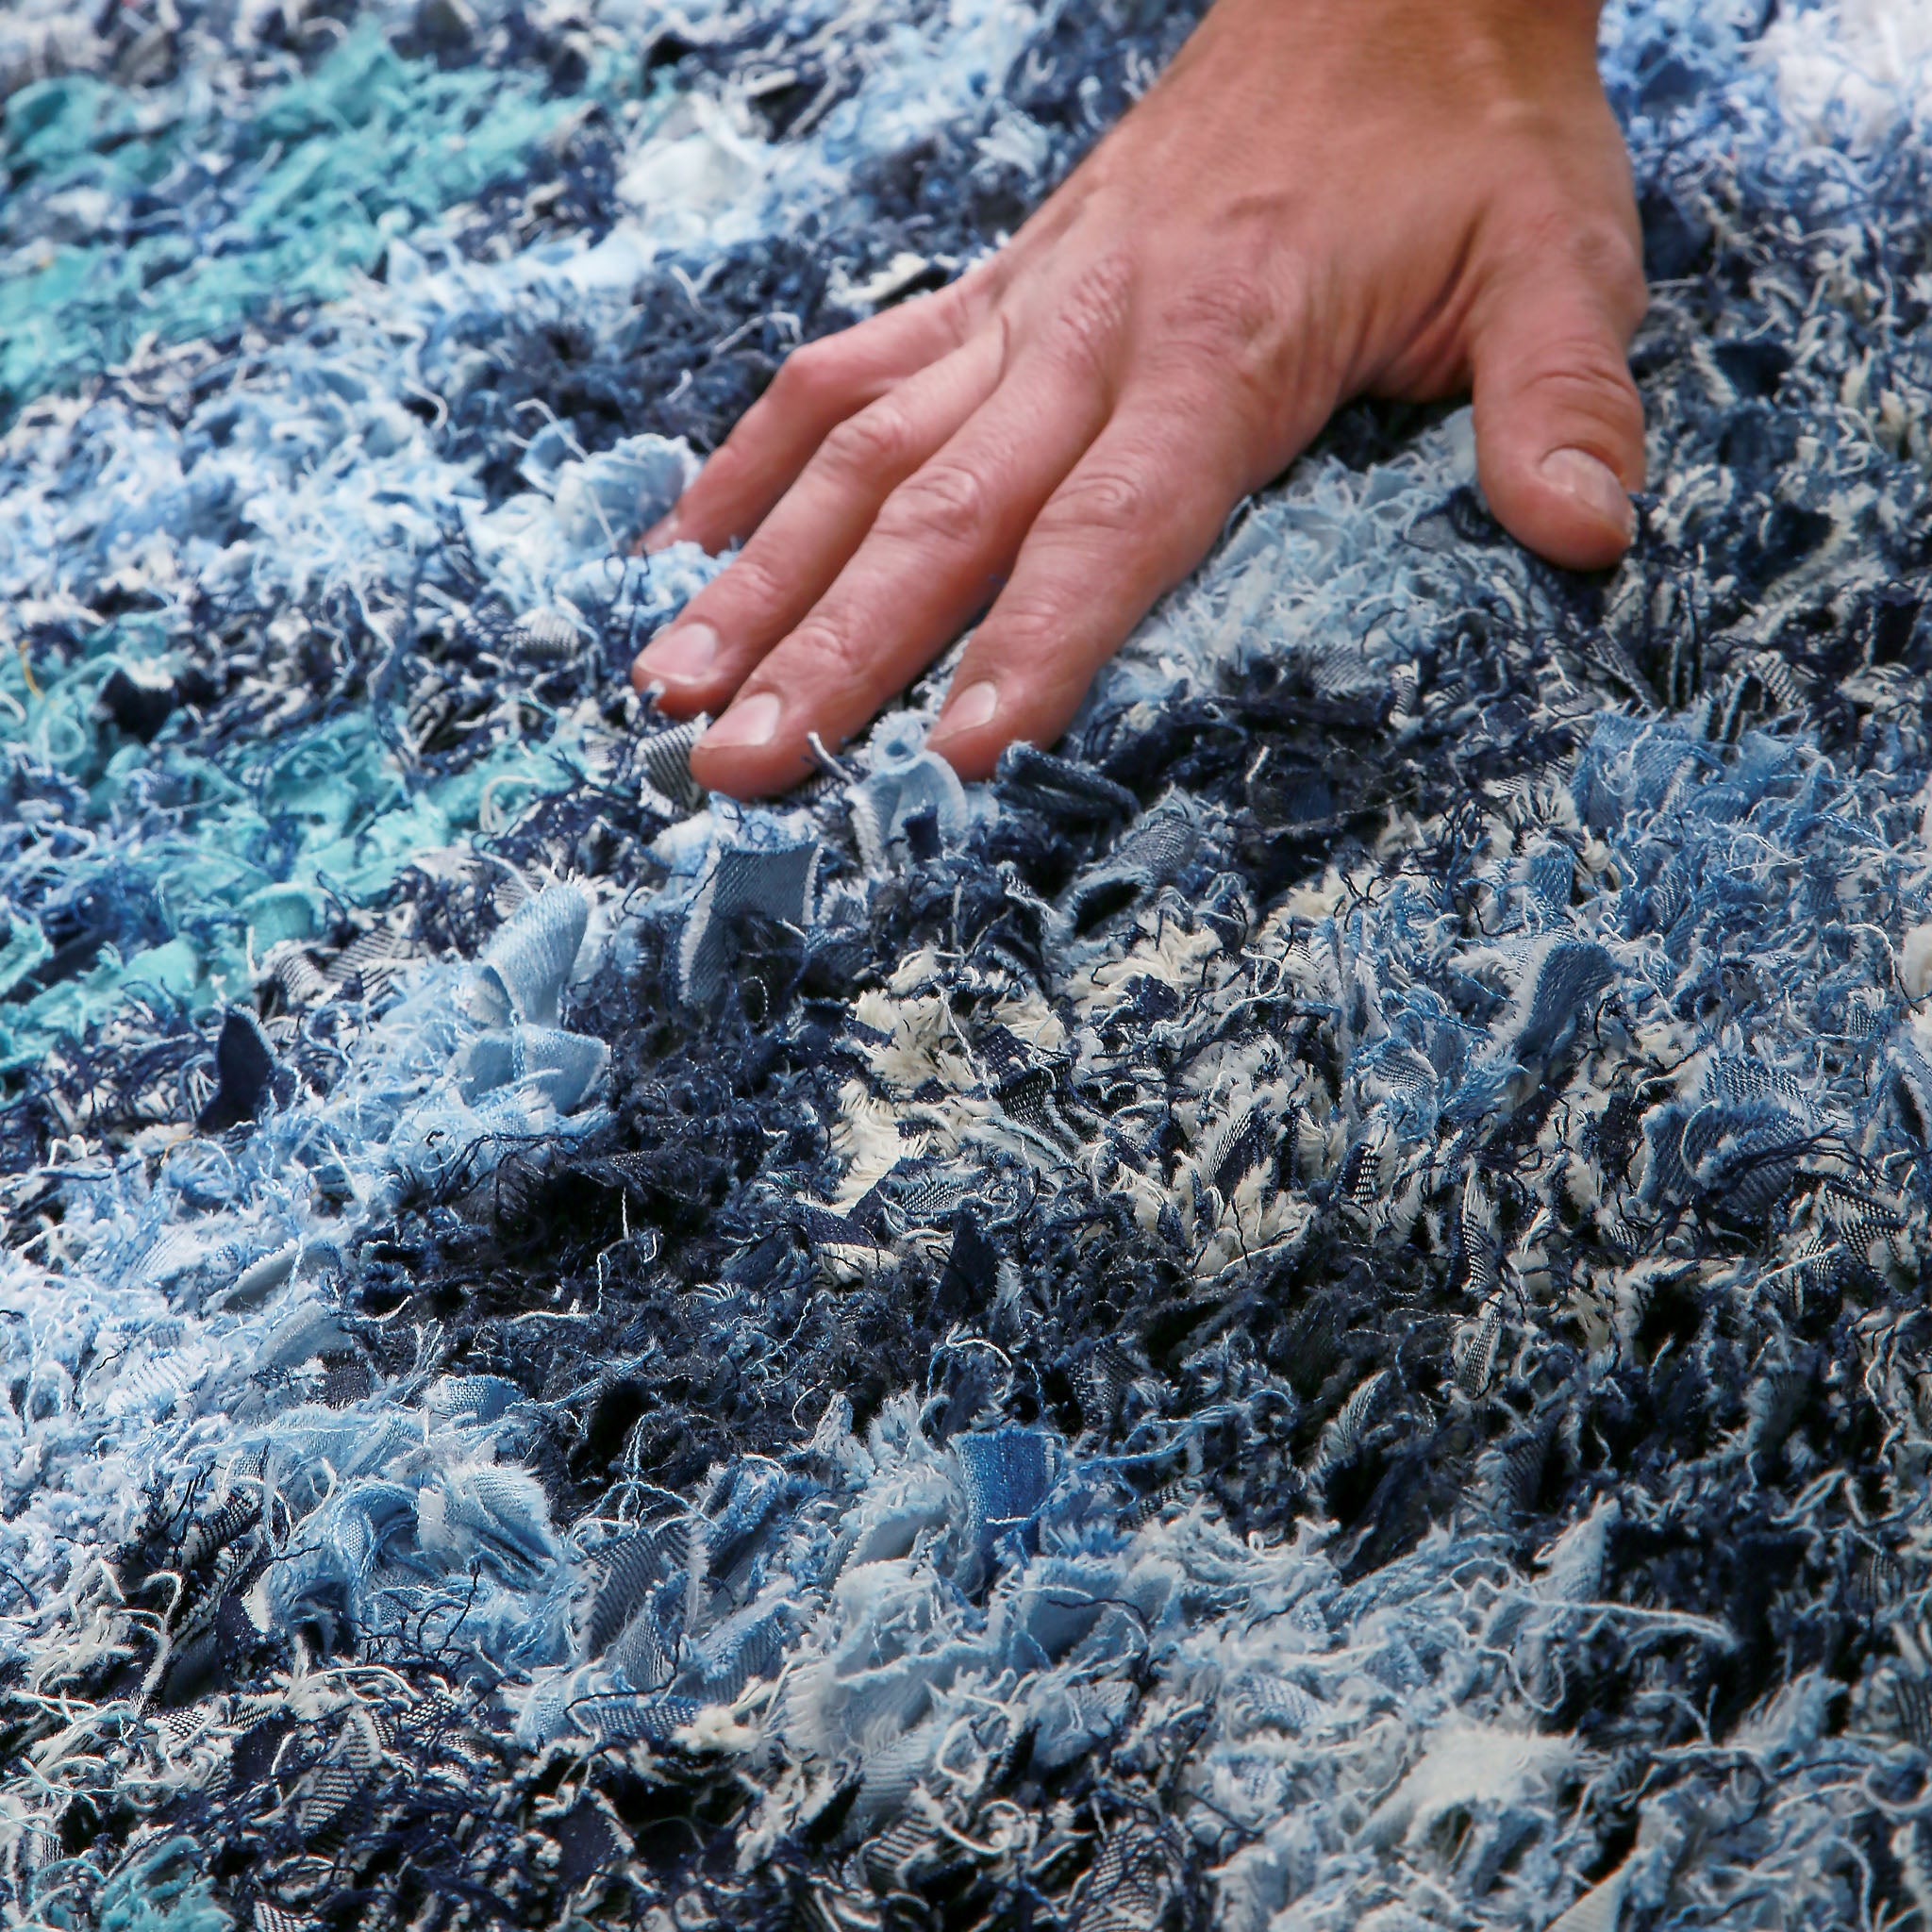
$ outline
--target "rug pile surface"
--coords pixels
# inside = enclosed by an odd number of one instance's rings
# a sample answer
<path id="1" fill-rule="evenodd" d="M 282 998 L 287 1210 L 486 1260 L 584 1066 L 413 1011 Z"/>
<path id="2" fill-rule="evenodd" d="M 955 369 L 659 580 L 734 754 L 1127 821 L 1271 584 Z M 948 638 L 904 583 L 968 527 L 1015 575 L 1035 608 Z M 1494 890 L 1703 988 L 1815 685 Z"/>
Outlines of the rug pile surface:
<path id="1" fill-rule="evenodd" d="M 1633 557 L 1604 580 L 1548 570 L 1502 536 L 1475 493 L 1466 413 L 1349 410 L 1137 633 L 1062 743 L 965 789 L 921 745 L 941 685 L 924 682 L 800 797 L 747 811 L 693 791 L 681 733 L 627 692 L 631 655 L 719 564 L 627 551 L 794 345 L 955 275 L 1008 232 L 1174 52 L 1191 15 L 1156 0 L 597 0 L 25 5 L 0 18 L 0 1917 L 131 1932 L 625 1924 L 685 1927 L 1890 1927 L 1932 1921 L 1932 1314 L 1924 1306 L 1931 1140 L 1932 35 L 1915 8 L 1621 0 L 1603 24 L 1605 73 L 1633 149 L 1656 302 L 1636 346 L 1654 479 Z"/>

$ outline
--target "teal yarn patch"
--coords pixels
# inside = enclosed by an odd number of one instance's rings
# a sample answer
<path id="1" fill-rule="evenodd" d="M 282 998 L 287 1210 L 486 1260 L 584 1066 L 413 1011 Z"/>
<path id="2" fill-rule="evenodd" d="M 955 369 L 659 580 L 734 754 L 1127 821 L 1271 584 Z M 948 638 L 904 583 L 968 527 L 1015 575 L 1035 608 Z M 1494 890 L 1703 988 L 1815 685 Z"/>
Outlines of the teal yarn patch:
<path id="1" fill-rule="evenodd" d="M 358 26 L 309 73 L 242 113 L 206 85 L 139 95 L 84 74 L 39 81 L 7 102 L 0 142 L 5 199 L 59 203 L 66 240 L 44 237 L 0 256 L 0 421 L 37 394 L 65 388 L 125 358 L 150 334 L 163 343 L 221 337 L 250 318 L 339 297 L 379 261 L 386 242 L 525 169 L 531 152 L 582 105 L 584 97 L 549 94 L 543 75 L 476 67 L 441 71 L 433 60 L 398 54 L 373 21 Z M 132 209 L 165 193 L 175 217 L 151 230 Z M 593 96 L 611 83 L 608 65 L 589 84 Z"/>
<path id="2" fill-rule="evenodd" d="M 158 1850 L 120 1872 L 102 1890 L 96 1921 L 99 1932 L 231 1932 L 236 1921 L 213 1901 L 199 1848 L 187 1837 L 170 1840 Z M 61 1923 L 56 1907 L 46 1909 L 50 1923 Z"/>
<path id="3" fill-rule="evenodd" d="M 370 707 L 291 731 L 230 743 L 215 754 L 128 741 L 99 716 L 98 691 L 119 666 L 165 666 L 151 628 L 125 623 L 103 626 L 73 662 L 32 661 L 25 649 L 0 659 L 0 708 L 23 721 L 8 737 L 85 794 L 88 833 L 65 861 L 72 884 L 150 895 L 161 924 L 153 943 L 134 952 L 105 944 L 90 969 L 59 978 L 27 998 L 20 991 L 54 950 L 33 918 L 0 908 L 0 1073 L 34 1064 L 58 1040 L 84 1035 L 129 999 L 194 1017 L 249 992 L 261 953 L 280 941 L 313 937 L 336 912 L 378 904 L 406 866 L 579 781 L 583 756 L 574 728 L 497 743 L 467 769 L 435 775 L 411 774 L 385 741 L 392 721 Z"/>

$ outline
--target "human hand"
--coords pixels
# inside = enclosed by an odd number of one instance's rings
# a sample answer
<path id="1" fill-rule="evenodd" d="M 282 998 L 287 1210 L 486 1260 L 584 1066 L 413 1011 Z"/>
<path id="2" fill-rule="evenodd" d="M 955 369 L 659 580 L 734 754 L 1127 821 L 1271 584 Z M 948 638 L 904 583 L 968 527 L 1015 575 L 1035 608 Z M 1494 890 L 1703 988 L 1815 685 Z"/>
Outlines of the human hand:
<path id="1" fill-rule="evenodd" d="M 632 679 L 675 715 L 725 708 L 691 754 L 700 783 L 743 798 L 783 791 L 809 771 L 808 734 L 834 747 L 861 727 L 984 609 L 928 742 L 969 779 L 987 775 L 1008 742 L 1057 739 L 1101 665 L 1158 597 L 1201 561 L 1236 500 L 1280 474 L 1342 400 L 1363 393 L 1423 401 L 1473 387 L 1479 479 L 1496 517 L 1527 546 L 1570 568 L 1607 567 L 1627 547 L 1643 465 L 1642 415 L 1624 353 L 1647 300 L 1627 158 L 1595 72 L 1596 0 L 1219 0 L 1169 70 L 1001 251 L 949 287 L 796 351 L 646 544 L 745 542 L 741 554 L 640 655 Z"/>

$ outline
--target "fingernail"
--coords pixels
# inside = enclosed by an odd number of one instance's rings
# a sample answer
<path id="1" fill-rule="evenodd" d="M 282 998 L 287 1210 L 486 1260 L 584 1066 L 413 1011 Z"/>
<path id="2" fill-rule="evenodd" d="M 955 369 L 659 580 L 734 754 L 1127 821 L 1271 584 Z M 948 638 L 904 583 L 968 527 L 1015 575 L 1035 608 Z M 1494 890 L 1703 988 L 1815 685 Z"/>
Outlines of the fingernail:
<path id="1" fill-rule="evenodd" d="M 682 540 L 682 530 L 678 515 L 675 510 L 661 519 L 643 534 L 641 541 L 642 550 L 647 554 L 656 553 Z"/>
<path id="2" fill-rule="evenodd" d="M 996 685 L 988 679 L 976 682 L 954 697 L 944 709 L 937 724 L 935 734 L 952 734 L 975 729 L 991 722 L 997 708 L 999 692 Z"/>
<path id="3" fill-rule="evenodd" d="M 776 693 L 768 691 L 756 694 L 734 705 L 702 738 L 699 744 L 705 749 L 751 748 L 768 744 L 775 735 L 782 709 L 782 701 Z"/>
<path id="4" fill-rule="evenodd" d="M 714 628 L 700 620 L 675 625 L 652 641 L 639 657 L 638 666 L 650 676 L 690 681 L 706 676 L 715 666 L 719 654 L 719 638 Z"/>
<path id="5" fill-rule="evenodd" d="M 1635 510 L 1629 497 L 1616 475 L 1600 459 L 1585 450 L 1564 446 L 1549 453 L 1542 460 L 1541 470 L 1547 480 L 1620 530 L 1627 542 L 1635 534 Z"/>

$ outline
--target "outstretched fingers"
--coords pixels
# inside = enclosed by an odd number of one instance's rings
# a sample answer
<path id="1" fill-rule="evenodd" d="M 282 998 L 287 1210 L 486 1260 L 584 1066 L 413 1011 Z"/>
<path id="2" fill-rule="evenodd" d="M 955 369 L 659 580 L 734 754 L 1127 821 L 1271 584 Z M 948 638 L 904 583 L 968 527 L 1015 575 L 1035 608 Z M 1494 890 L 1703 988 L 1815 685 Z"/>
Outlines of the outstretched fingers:
<path id="1" fill-rule="evenodd" d="M 958 433 L 993 391 L 1001 373 L 1003 332 L 990 328 L 832 428 L 802 475 L 724 574 L 697 595 L 638 658 L 631 675 L 638 690 L 658 689 L 662 708 L 677 715 L 720 708 L 771 648 L 797 625 L 831 586 L 860 545 L 887 498 Z"/>
<path id="2" fill-rule="evenodd" d="M 1070 382 L 1056 359 L 1038 356 L 1017 365 L 992 396 L 940 451 L 886 498 L 865 540 L 830 589 L 748 676 L 732 705 L 693 751 L 692 773 L 706 786 L 741 798 L 783 791 L 811 770 L 810 737 L 833 747 L 862 726 L 993 599 L 1031 522 L 1104 425 L 1108 400 L 1101 387 Z"/>

